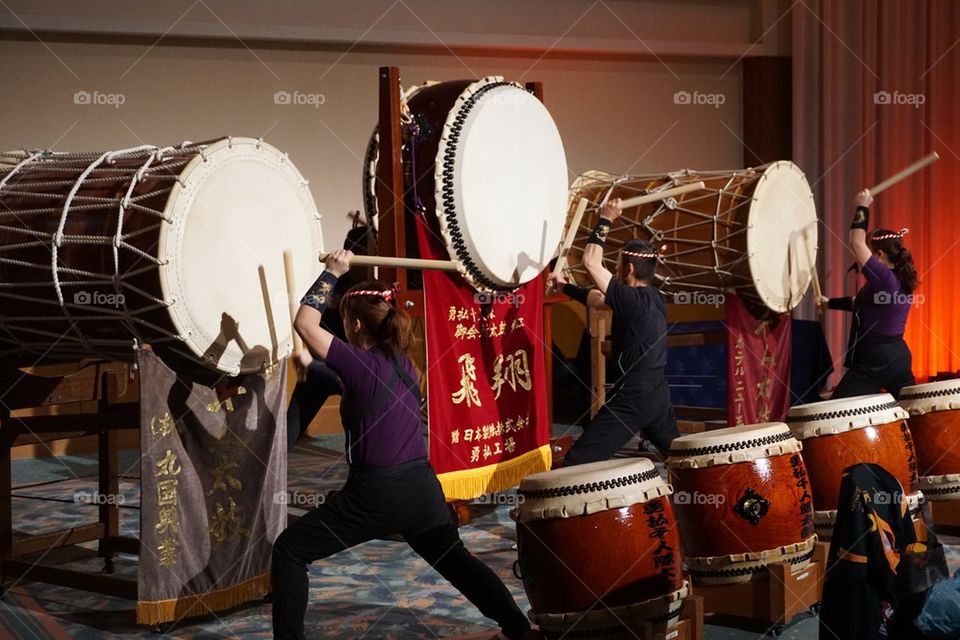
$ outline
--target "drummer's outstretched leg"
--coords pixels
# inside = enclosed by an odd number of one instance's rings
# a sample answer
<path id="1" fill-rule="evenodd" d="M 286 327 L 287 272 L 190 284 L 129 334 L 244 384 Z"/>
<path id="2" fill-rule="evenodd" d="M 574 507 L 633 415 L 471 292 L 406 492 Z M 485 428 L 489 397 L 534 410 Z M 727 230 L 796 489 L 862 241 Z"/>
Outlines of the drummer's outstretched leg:
<path id="1" fill-rule="evenodd" d="M 669 388 L 666 379 L 642 395 L 638 409 L 641 416 L 645 416 L 644 422 L 642 426 L 642 434 L 663 454 L 667 454 L 674 439 L 680 435 L 672 403 L 670 399 Z"/>
<path id="2" fill-rule="evenodd" d="M 421 534 L 404 537 L 410 546 L 457 589 L 487 617 L 496 621 L 506 637 L 512 640 L 520 640 L 530 628 L 530 624 L 517 605 L 512 595 L 499 577 L 486 565 L 471 554 L 464 546 L 457 529 L 452 522 Z"/>
<path id="3" fill-rule="evenodd" d="M 590 463 L 610 459 L 636 435 L 638 416 L 633 406 L 621 391 L 603 406 L 580 437 L 567 452 L 563 462 L 566 466 Z"/>

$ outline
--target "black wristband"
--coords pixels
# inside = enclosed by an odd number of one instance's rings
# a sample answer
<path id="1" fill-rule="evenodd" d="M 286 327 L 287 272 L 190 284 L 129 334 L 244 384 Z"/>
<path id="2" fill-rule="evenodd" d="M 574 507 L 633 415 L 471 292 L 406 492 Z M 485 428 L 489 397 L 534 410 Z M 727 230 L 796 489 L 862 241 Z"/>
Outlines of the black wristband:
<path id="1" fill-rule="evenodd" d="M 586 305 L 589 295 L 590 289 L 586 288 L 582 288 L 572 284 L 568 283 L 563 286 L 562 291 L 563 293 L 572 299 Z"/>
<path id="2" fill-rule="evenodd" d="M 322 313 L 325 309 L 329 301 L 338 277 L 328 271 L 323 271 L 315 282 L 301 300 L 299 304 L 309 306 Z"/>
<path id="3" fill-rule="evenodd" d="M 853 297 L 838 297 L 828 299 L 827 308 L 834 310 L 853 311 Z"/>
<path id="4" fill-rule="evenodd" d="M 587 244 L 598 244 L 602 246 L 605 242 L 609 233 L 611 227 L 612 221 L 601 218 L 587 241 Z"/>
<path id="5" fill-rule="evenodd" d="M 865 231 L 868 229 L 869 223 L 869 208 L 862 206 L 858 206 L 851 224 L 851 229 L 861 229 Z"/>

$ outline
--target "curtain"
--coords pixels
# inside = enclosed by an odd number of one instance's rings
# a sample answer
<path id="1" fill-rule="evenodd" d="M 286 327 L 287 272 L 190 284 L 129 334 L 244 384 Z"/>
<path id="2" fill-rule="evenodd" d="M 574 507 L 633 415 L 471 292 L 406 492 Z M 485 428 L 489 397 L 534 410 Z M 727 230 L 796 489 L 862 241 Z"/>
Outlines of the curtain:
<path id="1" fill-rule="evenodd" d="M 913 254 L 921 280 L 904 336 L 913 354 L 913 369 L 918 379 L 960 369 L 960 298 L 952 291 L 960 275 L 960 216 L 958 212 L 960 173 L 960 3 L 949 0 L 801 0 L 793 7 L 794 161 L 806 172 L 815 194 L 821 224 L 819 231 L 819 268 L 825 296 L 853 295 L 861 281 L 847 270 L 854 260 L 846 242 L 854 195 L 934 150 L 942 160 L 879 195 L 872 208 L 871 227 L 910 228 L 905 242 Z M 849 327 L 849 313 L 827 312 L 822 321 L 839 376 Z"/>

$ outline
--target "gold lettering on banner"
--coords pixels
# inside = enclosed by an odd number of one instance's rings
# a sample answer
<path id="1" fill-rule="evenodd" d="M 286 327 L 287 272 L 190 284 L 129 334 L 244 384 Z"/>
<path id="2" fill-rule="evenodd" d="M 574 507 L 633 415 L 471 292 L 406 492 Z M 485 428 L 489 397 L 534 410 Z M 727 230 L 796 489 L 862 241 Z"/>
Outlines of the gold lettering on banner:
<path id="1" fill-rule="evenodd" d="M 499 399 L 504 384 L 508 384 L 512 391 L 516 391 L 518 385 L 523 389 L 529 392 L 532 388 L 532 378 L 529 366 L 527 353 L 523 348 L 505 357 L 503 354 L 497 356 L 494 362 L 493 380 L 491 386 L 495 394 L 495 399 Z"/>
<path id="2" fill-rule="evenodd" d="M 158 512 L 158 521 L 155 528 L 159 536 L 169 532 L 174 533 L 179 533 L 179 520 L 177 508 L 172 506 L 166 506 L 160 508 Z"/>
<path id="3" fill-rule="evenodd" d="M 158 506 L 176 506 L 178 497 L 178 480 L 174 478 L 163 480 L 157 482 Z"/>
<path id="4" fill-rule="evenodd" d="M 481 402 L 479 398 L 479 394 L 475 386 L 476 378 L 476 371 L 475 358 L 470 354 L 464 354 L 458 358 L 458 362 L 461 366 L 461 377 L 460 382 L 461 386 L 459 390 L 450 395 L 454 404 L 460 404 L 465 403 L 468 408 L 474 404 L 481 407 Z"/>
<path id="5" fill-rule="evenodd" d="M 454 444 L 458 444 L 460 441 L 460 431 L 456 429 L 451 431 L 451 443 Z"/>
<path id="6" fill-rule="evenodd" d="M 175 422 L 169 413 L 166 413 L 162 416 L 154 416 L 150 422 L 150 430 L 153 435 L 161 437 L 168 435 L 173 432 L 176 428 Z"/>
<path id="7" fill-rule="evenodd" d="M 157 546 L 158 559 L 160 566 L 169 567 L 173 566 L 177 563 L 176 550 L 179 543 L 175 538 L 163 538 Z"/>
<path id="8" fill-rule="evenodd" d="M 228 498 L 226 507 L 221 503 L 216 504 L 209 529 L 212 540 L 216 544 L 222 544 L 223 542 L 237 540 L 240 536 L 249 537 L 249 530 L 242 526 L 242 510 L 236 504 L 233 498 Z"/>
<path id="9" fill-rule="evenodd" d="M 182 469 L 177 459 L 177 454 L 168 449 L 166 449 L 164 457 L 154 464 L 158 469 L 155 475 L 156 477 L 167 476 L 174 476 L 179 475 Z"/>
<path id="10" fill-rule="evenodd" d="M 210 470 L 211 480 L 211 488 L 207 493 L 208 497 L 218 491 L 226 491 L 231 490 L 242 491 L 242 482 L 233 475 L 233 470 L 239 468 L 240 464 L 236 460 L 236 454 L 242 444 L 235 434 L 228 431 L 223 438 L 214 445 L 212 455 L 214 462 Z"/>

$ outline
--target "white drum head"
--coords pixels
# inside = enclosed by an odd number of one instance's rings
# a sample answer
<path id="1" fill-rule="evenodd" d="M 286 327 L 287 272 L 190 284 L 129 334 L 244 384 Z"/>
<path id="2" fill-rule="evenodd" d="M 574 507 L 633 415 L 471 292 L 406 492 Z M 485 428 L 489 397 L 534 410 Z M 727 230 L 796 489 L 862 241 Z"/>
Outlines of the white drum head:
<path id="1" fill-rule="evenodd" d="M 292 349 L 292 328 L 283 258 L 284 250 L 292 252 L 297 295 L 311 285 L 321 268 L 317 258 L 322 250 L 322 235 L 317 211 L 306 181 L 286 156 L 270 145 L 250 138 L 236 138 L 212 144 L 186 166 L 168 201 L 164 214 L 171 222 L 160 231 L 159 256 L 167 263 L 160 267 L 160 282 L 165 299 L 174 301 L 169 311 L 187 352 L 209 362 L 212 367 L 229 374 L 252 373 L 289 355 Z M 224 316 L 235 322 L 244 347 L 243 351 L 236 340 L 224 340 L 220 330 Z"/>
<path id="2" fill-rule="evenodd" d="M 871 426 L 886 424 L 907 419 L 908 414 L 889 393 L 883 393 L 829 400 L 790 407 L 785 421 L 798 439 L 803 439 L 846 432 Z"/>
<path id="3" fill-rule="evenodd" d="M 922 415 L 932 412 L 956 410 L 960 409 L 960 380 L 951 379 L 943 381 L 914 385 L 902 389 L 899 401 L 901 406 L 912 415 Z"/>
<path id="4" fill-rule="evenodd" d="M 480 289 L 515 288 L 535 278 L 555 255 L 565 224 L 568 180 L 564 150 L 556 125 L 543 104 L 528 92 L 513 84 L 499 84 L 500 78 L 488 78 L 472 84 L 462 93 L 448 115 L 439 147 L 435 172 L 437 212 L 447 243 L 461 255 L 453 256 L 465 266 L 467 279 Z"/>
<path id="5" fill-rule="evenodd" d="M 749 253 L 748 262 L 757 293 L 769 308 L 780 313 L 789 311 L 799 304 L 811 281 L 816 262 L 818 229 L 816 209 L 812 191 L 803 172 L 793 162 L 781 161 L 772 164 L 766 169 L 753 195 L 754 201 L 750 210 L 747 240 Z"/>

